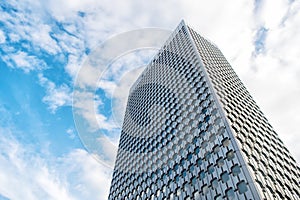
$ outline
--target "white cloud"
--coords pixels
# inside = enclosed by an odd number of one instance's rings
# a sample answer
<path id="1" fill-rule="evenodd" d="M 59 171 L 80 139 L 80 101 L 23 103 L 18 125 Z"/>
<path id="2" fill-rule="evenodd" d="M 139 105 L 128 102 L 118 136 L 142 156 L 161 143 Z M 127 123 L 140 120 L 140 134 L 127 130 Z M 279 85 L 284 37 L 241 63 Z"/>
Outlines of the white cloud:
<path id="1" fill-rule="evenodd" d="M 110 168 L 107 168 L 98 163 L 94 158 L 85 151 L 81 149 L 75 149 L 68 154 L 62 157 L 53 157 L 50 155 L 43 155 L 34 152 L 30 145 L 26 146 L 21 144 L 15 139 L 8 135 L 14 134 L 10 130 L 0 128 L 1 135 L 6 135 L 6 137 L 0 137 L 0 144 L 1 151 L 0 158 L 0 194 L 12 200 L 18 200 L 25 199 L 29 200 L 50 199 L 76 200 L 83 199 L 97 199 L 102 200 L 107 199 L 111 174 L 112 172 Z"/>
<path id="2" fill-rule="evenodd" d="M 62 49 L 58 45 L 56 41 L 50 36 L 50 33 L 53 31 L 51 26 L 50 25 L 42 24 L 41 22 L 39 23 L 34 25 L 34 29 L 30 28 L 30 42 L 37 46 L 38 50 L 40 49 L 45 51 L 50 54 L 54 55 L 60 53 L 61 53 Z"/>
<path id="3" fill-rule="evenodd" d="M 300 3 L 295 1 L 291 4 L 285 1 L 285 5 L 282 5 L 282 11 L 278 14 L 270 9 L 261 10 L 261 14 L 263 19 L 262 25 L 270 24 L 265 43 L 265 52 L 252 59 L 252 69 L 249 65 L 247 71 L 240 76 L 244 80 L 248 88 L 256 101 L 266 115 L 268 119 L 281 138 L 298 162 L 300 162 L 300 154 L 295 144 L 300 143 L 300 138 L 298 132 L 297 125 L 300 121 L 299 113 L 300 107 L 298 103 L 300 98 L 300 65 L 298 59 L 300 52 L 298 45 L 300 41 Z M 280 14 L 283 10 L 285 14 Z M 275 1 L 275 4 L 280 3 Z M 275 12 L 277 7 L 275 6 Z M 263 16 L 269 16 L 268 18 Z"/>
<path id="4" fill-rule="evenodd" d="M 74 139 L 76 136 L 74 132 L 74 129 L 72 128 L 70 128 L 66 130 L 67 134 L 69 135 L 70 139 Z"/>
<path id="5" fill-rule="evenodd" d="M 30 72 L 32 70 L 37 69 L 41 69 L 45 67 L 45 63 L 37 58 L 36 56 L 32 55 L 28 55 L 28 53 L 22 51 L 18 51 L 18 52 L 7 54 L 9 55 L 3 55 L 2 58 L 7 64 L 10 67 L 14 68 L 16 67 L 22 69 L 26 73 Z M 12 48 L 11 50 L 13 50 Z M 9 51 L 9 48 L 8 49 Z"/>
<path id="6" fill-rule="evenodd" d="M 63 164 L 61 170 L 70 169 L 66 172 L 68 183 L 69 183 L 69 187 L 76 198 L 73 199 L 97 199 L 102 200 L 107 199 L 109 190 L 112 173 L 111 167 L 110 169 L 98 163 L 94 157 L 93 157 L 85 151 L 81 149 L 77 149 L 72 152 L 63 158 Z"/>
<path id="7" fill-rule="evenodd" d="M 57 174 L 52 174 L 50 169 L 47 166 L 46 161 L 41 158 L 37 155 L 32 154 L 30 150 L 25 149 L 20 143 L 11 138 L 1 137 L 0 142 L 1 153 L 0 156 L 0 168 L 1 172 L 0 185 L 0 193 L 9 198 L 14 200 L 23 199 L 33 200 L 36 199 L 73 199 L 72 195 L 69 192 L 66 187 L 67 186 L 65 182 L 58 179 Z M 10 130 L 1 130 L 0 129 L 1 135 Z"/>
<path id="8" fill-rule="evenodd" d="M 79 59 L 83 53 L 84 55 L 84 42 L 80 37 L 81 33 L 77 30 L 79 29 L 69 30 L 74 32 L 68 32 L 67 28 L 65 30 L 62 22 L 61 28 L 58 21 L 57 24 L 48 13 L 47 9 L 41 2 L 25 1 L 21 3 L 16 1 L 11 1 L 6 5 L 13 7 L 15 11 L 8 9 L 1 12 L 0 20 L 4 27 L 8 33 L 8 38 L 14 43 L 15 51 L 5 51 L 6 47 L 3 49 L 7 58 L 3 59 L 10 67 L 26 69 L 26 72 L 37 69 L 37 70 L 41 69 L 41 64 L 45 65 L 45 61 L 43 55 L 45 53 L 55 57 L 60 54 L 75 54 Z M 71 26 L 67 26 L 67 24 L 77 24 L 75 19 L 72 23 L 66 23 L 66 28 Z M 11 58 L 19 62 L 11 63 Z M 11 46 L 7 42 L 6 46 Z M 26 53 L 30 51 L 30 54 Z"/>
<path id="9" fill-rule="evenodd" d="M 105 129 L 103 130 L 111 131 L 116 128 L 118 128 L 112 118 L 100 112 L 98 112 L 99 106 L 100 108 L 103 104 L 100 98 L 92 92 L 86 91 L 76 91 L 74 92 L 73 101 L 73 108 L 76 115 L 83 117 L 83 118 L 85 122 L 83 123 L 88 123 L 87 130 L 84 131 L 89 131 L 94 132 L 100 129 Z M 82 123 L 81 119 L 79 120 Z M 75 119 L 75 123 L 77 122 Z"/>
<path id="10" fill-rule="evenodd" d="M 44 103 L 48 104 L 49 108 L 52 112 L 55 112 L 59 107 L 63 106 L 67 106 L 71 105 L 72 101 L 72 94 L 70 88 L 65 84 L 58 86 L 53 82 L 44 77 L 42 74 L 40 74 L 38 75 L 39 79 L 39 83 L 46 89 L 46 96 L 42 98 Z"/>
<path id="11" fill-rule="evenodd" d="M 260 15 L 260 23 L 262 23 L 265 27 L 269 29 L 276 28 L 281 25 L 288 10 L 290 6 L 290 1 L 288 0 L 278 0 L 274 1 L 270 0 L 264 0 L 262 2 L 260 10 L 258 14 Z"/>
<path id="12" fill-rule="evenodd" d="M 0 44 L 3 43 L 5 43 L 6 39 L 5 33 L 0 29 Z"/>

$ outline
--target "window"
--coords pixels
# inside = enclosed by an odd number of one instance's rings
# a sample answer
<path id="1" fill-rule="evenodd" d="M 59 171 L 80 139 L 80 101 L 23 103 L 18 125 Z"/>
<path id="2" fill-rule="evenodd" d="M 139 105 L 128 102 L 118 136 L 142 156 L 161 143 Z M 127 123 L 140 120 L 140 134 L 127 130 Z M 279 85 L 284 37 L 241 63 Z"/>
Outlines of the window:
<path id="1" fill-rule="evenodd" d="M 206 122 L 208 122 L 210 120 L 210 116 L 209 115 L 205 117 L 204 120 Z"/>
<path id="2" fill-rule="evenodd" d="M 178 183 L 180 179 L 179 175 L 176 175 L 175 177 L 175 181 Z"/>
<path id="3" fill-rule="evenodd" d="M 205 196 L 207 194 L 209 190 L 207 184 L 204 184 L 202 187 L 202 191 Z"/>
<path id="4" fill-rule="evenodd" d="M 205 108 L 202 110 L 202 114 L 206 114 L 207 112 L 207 108 Z"/>
<path id="5" fill-rule="evenodd" d="M 224 147 L 228 147 L 230 143 L 230 139 L 227 137 L 222 140 L 222 144 Z"/>
<path id="6" fill-rule="evenodd" d="M 171 176 L 173 172 L 173 170 L 171 169 L 168 170 L 168 175 Z"/>
<path id="7" fill-rule="evenodd" d="M 193 140 L 193 144 L 195 144 L 195 145 L 199 142 L 199 138 L 197 137 L 196 136 Z M 194 135 L 198 134 L 197 133 L 197 132 L 195 130 Z M 195 134 L 195 133 L 196 133 L 196 134 Z"/>
<path id="8" fill-rule="evenodd" d="M 247 192 L 248 189 L 247 186 L 246 182 L 243 180 L 244 181 L 239 181 L 241 182 L 237 183 L 237 187 L 239 192 L 239 194 L 243 194 L 243 193 Z"/>
<path id="9" fill-rule="evenodd" d="M 234 159 L 235 157 L 234 151 L 232 150 L 231 150 L 227 152 L 226 155 L 228 161 L 230 161 Z"/>
<path id="10" fill-rule="evenodd" d="M 159 197 L 161 192 L 160 191 L 158 188 L 156 195 L 158 197 Z"/>
<path id="11" fill-rule="evenodd" d="M 179 165 L 177 164 L 174 165 L 174 170 L 178 171 L 177 170 L 179 169 Z"/>
<path id="12" fill-rule="evenodd" d="M 221 194 L 217 194 L 214 198 L 214 200 L 222 200 L 224 198 L 222 198 Z"/>
<path id="13" fill-rule="evenodd" d="M 218 186 L 218 182 L 217 178 L 215 178 L 211 180 L 211 185 L 213 189 L 216 189 Z"/>
<path id="14" fill-rule="evenodd" d="M 200 194 L 197 190 L 194 194 L 194 199 L 200 199 Z"/>
<path id="15" fill-rule="evenodd" d="M 197 165 L 200 167 L 202 163 L 202 159 L 200 158 L 198 159 L 197 160 Z"/>
<path id="16" fill-rule="evenodd" d="M 193 177 L 192 180 L 191 180 L 193 185 L 195 186 L 197 182 L 197 178 L 195 177 Z"/>
<path id="17" fill-rule="evenodd" d="M 216 138 L 215 134 L 211 134 L 210 138 L 209 136 L 209 141 L 212 142 L 214 142 Z"/>
<path id="18" fill-rule="evenodd" d="M 211 174 L 215 171 L 214 166 L 212 164 L 208 166 L 208 173 Z"/>
<path id="19" fill-rule="evenodd" d="M 182 159 L 180 162 L 181 165 L 184 166 L 186 162 L 185 159 Z"/>
<path id="20" fill-rule="evenodd" d="M 230 199 L 234 199 L 235 193 L 234 195 L 234 191 L 231 187 L 225 191 L 226 195 L 227 198 Z"/>
<path id="21" fill-rule="evenodd" d="M 229 175 L 227 171 L 226 171 L 221 174 L 221 178 L 224 184 L 225 183 L 229 180 Z"/>
<path id="22" fill-rule="evenodd" d="M 225 133 L 225 129 L 226 128 L 222 127 L 218 129 L 218 133 L 219 135 L 223 135 Z"/>
<path id="23" fill-rule="evenodd" d="M 191 160 L 193 156 L 192 157 L 192 153 L 189 153 L 187 156 L 187 160 L 190 161 Z"/>
<path id="24" fill-rule="evenodd" d="M 222 157 L 217 160 L 217 165 L 218 167 L 222 167 L 224 164 L 224 159 Z"/>
<path id="25" fill-rule="evenodd" d="M 235 165 L 231 168 L 231 170 L 233 175 L 236 176 L 241 173 L 241 170 L 239 165 L 237 164 Z"/>
<path id="26" fill-rule="evenodd" d="M 205 178 L 205 174 L 204 170 L 202 170 L 199 175 L 200 180 L 201 179 L 204 179 Z"/>
<path id="27" fill-rule="evenodd" d="M 179 187 L 177 190 L 177 196 L 180 196 L 181 194 L 181 189 Z"/>
<path id="28" fill-rule="evenodd" d="M 213 148 L 213 152 L 216 153 L 218 153 L 220 151 L 220 147 L 217 145 L 216 144 Z"/>
<path id="29" fill-rule="evenodd" d="M 206 134 L 206 132 L 205 131 L 201 131 L 199 135 L 200 135 L 201 138 L 204 138 Z"/>
<path id="30" fill-rule="evenodd" d="M 215 119 L 214 123 L 217 125 L 221 123 L 221 118 L 219 117 Z"/>
<path id="31" fill-rule="evenodd" d="M 200 130 L 203 125 L 203 122 L 199 122 L 198 127 Z"/>
<path id="32" fill-rule="evenodd" d="M 212 115 L 216 115 L 217 114 L 217 110 L 218 109 L 214 108 L 211 113 Z"/>
<path id="33" fill-rule="evenodd" d="M 205 160 L 207 160 L 208 161 L 211 157 L 211 152 L 207 152 L 204 154 Z"/>
<path id="34" fill-rule="evenodd" d="M 199 154 L 200 150 L 199 146 L 198 148 L 197 146 L 195 149 L 195 154 Z"/>
<path id="35" fill-rule="evenodd" d="M 208 142 L 205 140 L 204 140 L 201 145 L 201 149 L 202 147 L 203 149 L 207 147 L 208 146 Z"/>

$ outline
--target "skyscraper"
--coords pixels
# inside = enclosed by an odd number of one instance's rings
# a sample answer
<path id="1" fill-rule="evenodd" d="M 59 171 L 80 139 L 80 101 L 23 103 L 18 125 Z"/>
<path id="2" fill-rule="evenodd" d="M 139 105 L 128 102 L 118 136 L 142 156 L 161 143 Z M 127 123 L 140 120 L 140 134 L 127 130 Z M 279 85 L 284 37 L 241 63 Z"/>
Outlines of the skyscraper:
<path id="1" fill-rule="evenodd" d="M 182 21 L 130 90 L 119 146 L 110 192 L 109 199 L 278 199 L 300 199 L 299 190 L 299 168 L 297 164 L 244 86 L 226 59 L 216 46 L 190 28 Z"/>

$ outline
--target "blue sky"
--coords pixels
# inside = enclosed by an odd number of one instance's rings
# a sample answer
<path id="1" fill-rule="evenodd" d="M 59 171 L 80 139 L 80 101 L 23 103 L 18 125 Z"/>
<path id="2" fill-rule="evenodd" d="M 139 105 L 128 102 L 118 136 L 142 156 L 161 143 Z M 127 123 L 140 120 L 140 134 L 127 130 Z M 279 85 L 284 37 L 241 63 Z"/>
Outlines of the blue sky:
<path id="1" fill-rule="evenodd" d="M 300 121 L 300 65 L 298 60 L 300 53 L 298 45 L 300 41 L 300 1 L 268 0 L 253 1 L 243 0 L 236 0 L 229 3 L 220 0 L 204 1 L 159 1 L 143 2 L 136 0 L 124 1 L 118 0 L 112 4 L 109 0 L 66 1 L 62 2 L 57 0 L 43 1 L 31 0 L 0 2 L 0 160 L 0 199 L 107 199 L 113 162 L 119 135 L 119 128 L 129 88 L 144 66 L 155 53 L 155 49 L 145 49 L 128 53 L 115 59 L 109 66 L 109 70 L 104 73 L 101 80 L 90 72 L 82 75 L 82 84 L 95 87 L 97 92 L 85 90 L 80 93 L 80 98 L 73 101 L 72 97 L 77 75 L 100 45 L 127 31 L 153 27 L 165 30 L 173 30 L 182 18 L 197 31 L 218 45 L 284 142 L 299 163 L 300 157 L 297 146 L 300 142 L 299 129 L 297 125 Z M 98 140 L 91 146 L 99 144 L 100 148 L 95 152 L 81 143 L 80 136 L 88 133 L 105 134 L 106 140 Z M 83 133 L 78 130 L 74 122 L 73 110 L 78 111 L 74 114 L 87 123 L 90 130 Z"/>

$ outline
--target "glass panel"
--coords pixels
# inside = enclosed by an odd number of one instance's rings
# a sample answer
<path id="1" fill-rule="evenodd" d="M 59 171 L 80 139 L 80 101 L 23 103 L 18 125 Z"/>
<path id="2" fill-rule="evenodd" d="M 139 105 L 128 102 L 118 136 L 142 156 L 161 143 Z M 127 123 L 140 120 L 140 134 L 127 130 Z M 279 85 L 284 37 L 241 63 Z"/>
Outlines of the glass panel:
<path id="1" fill-rule="evenodd" d="M 222 145 L 225 147 L 229 146 L 230 142 L 229 138 L 225 138 L 224 140 L 223 138 Z"/>
<path id="2" fill-rule="evenodd" d="M 209 160 L 211 157 L 211 152 L 206 152 L 205 155 L 204 155 L 206 160 Z"/>
<path id="3" fill-rule="evenodd" d="M 202 159 L 199 158 L 197 161 L 197 165 L 200 167 L 202 163 Z"/>
<path id="4" fill-rule="evenodd" d="M 205 173 L 203 169 L 200 173 L 200 176 L 199 174 L 200 179 L 204 179 L 205 177 Z"/>
<path id="5" fill-rule="evenodd" d="M 211 182 L 212 188 L 216 189 L 218 186 L 218 182 L 217 178 L 214 178 Z"/>
<path id="6" fill-rule="evenodd" d="M 228 161 L 230 161 L 234 159 L 235 155 L 233 150 L 228 151 L 226 154 L 226 158 L 227 156 Z"/>
<path id="7" fill-rule="evenodd" d="M 221 174 L 221 178 L 224 183 L 228 181 L 229 180 L 229 176 L 228 172 L 224 172 Z"/>
<path id="8" fill-rule="evenodd" d="M 188 161 L 190 161 L 192 158 L 192 154 L 190 152 L 187 156 Z"/>
<path id="9" fill-rule="evenodd" d="M 247 185 L 245 181 L 242 181 L 238 183 L 237 186 L 239 193 L 239 194 L 243 194 L 243 193 L 247 192 L 247 189 L 248 191 Z"/>
<path id="10" fill-rule="evenodd" d="M 198 154 L 200 152 L 200 148 L 198 147 L 196 147 L 195 150 L 195 154 Z"/>
<path id="11" fill-rule="evenodd" d="M 215 171 L 213 170 L 215 170 L 213 165 L 210 165 L 208 168 L 208 173 L 211 174 Z"/>
<path id="12" fill-rule="evenodd" d="M 220 148 L 217 144 L 215 147 L 214 145 L 213 151 L 214 153 L 218 153 L 220 150 Z"/>
<path id="13" fill-rule="evenodd" d="M 225 191 L 227 192 L 225 192 L 228 199 L 234 199 L 235 195 L 234 194 L 234 190 L 231 188 L 230 188 Z"/>
<path id="14" fill-rule="evenodd" d="M 241 171 L 240 166 L 236 164 L 237 165 L 234 165 L 231 169 L 233 175 L 236 176 L 241 173 Z"/>
<path id="15" fill-rule="evenodd" d="M 192 179 L 192 184 L 195 185 L 196 185 L 197 181 L 197 179 L 198 178 L 194 177 Z"/>
<path id="16" fill-rule="evenodd" d="M 217 161 L 217 163 L 218 167 L 222 167 L 224 164 L 224 159 L 223 158 L 219 158 Z"/>
<path id="17" fill-rule="evenodd" d="M 223 198 L 222 198 L 221 194 L 217 194 L 214 199 L 215 200 L 223 200 Z"/>
<path id="18" fill-rule="evenodd" d="M 203 194 L 207 194 L 209 190 L 207 185 L 205 184 L 202 188 L 202 190 Z"/>

